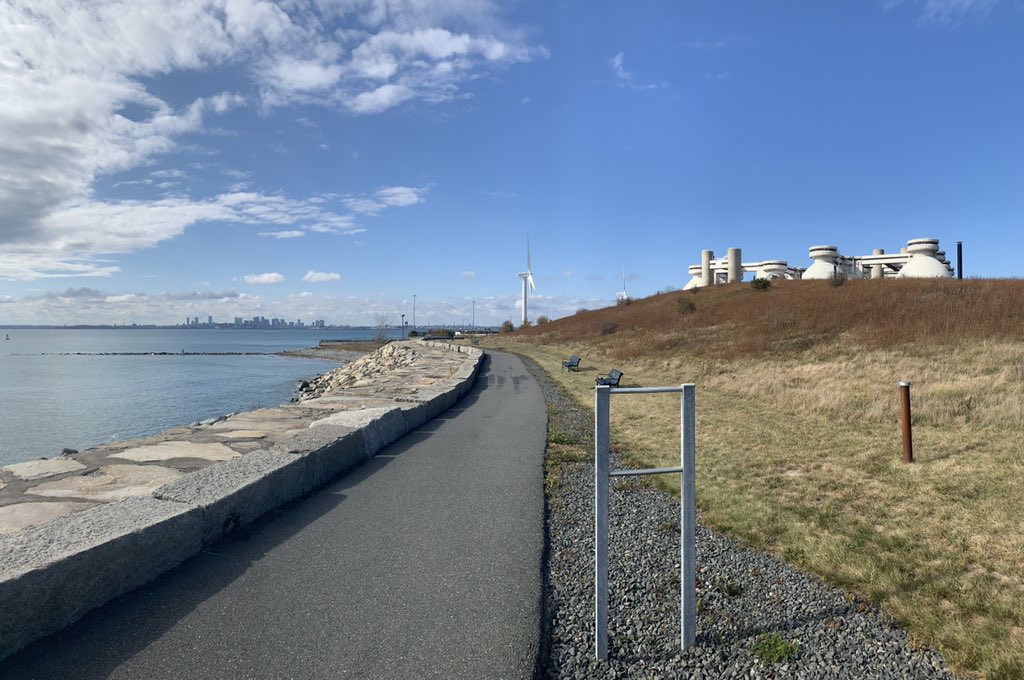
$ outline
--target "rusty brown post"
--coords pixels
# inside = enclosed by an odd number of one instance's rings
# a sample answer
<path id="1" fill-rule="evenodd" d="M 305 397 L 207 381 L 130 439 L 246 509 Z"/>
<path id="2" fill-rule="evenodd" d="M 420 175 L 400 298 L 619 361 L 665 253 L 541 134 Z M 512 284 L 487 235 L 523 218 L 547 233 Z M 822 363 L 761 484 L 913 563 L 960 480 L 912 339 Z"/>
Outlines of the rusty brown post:
<path id="1" fill-rule="evenodd" d="M 904 463 L 913 463 L 913 454 L 911 424 L 910 391 L 911 381 L 901 381 L 898 384 L 900 397 L 903 449 L 903 457 Z"/>

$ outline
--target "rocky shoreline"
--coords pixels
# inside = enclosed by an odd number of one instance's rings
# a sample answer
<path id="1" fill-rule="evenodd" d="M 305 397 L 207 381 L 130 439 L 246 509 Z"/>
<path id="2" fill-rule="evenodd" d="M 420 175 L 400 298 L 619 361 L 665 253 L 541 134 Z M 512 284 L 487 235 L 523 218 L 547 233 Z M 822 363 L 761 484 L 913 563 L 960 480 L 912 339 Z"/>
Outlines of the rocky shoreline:
<path id="1" fill-rule="evenodd" d="M 481 351 L 439 343 L 415 343 L 415 362 L 401 363 L 410 354 L 392 348 L 381 351 L 389 370 L 380 370 L 372 356 L 325 374 L 316 382 L 325 389 L 301 402 L 237 413 L 205 424 L 176 427 L 146 438 L 119 441 L 53 459 L 29 461 L 0 467 L 0 603 L 0 660 L 39 638 L 68 626 L 94 608 L 147 583 L 259 517 L 316 490 L 386 446 L 448 410 L 471 389 L 483 360 Z"/>
<path id="2" fill-rule="evenodd" d="M 321 348 L 314 347 L 294 350 L 287 350 L 275 353 L 281 356 L 322 360 L 342 364 L 346 364 L 357 360 L 367 354 L 365 351 Z"/>

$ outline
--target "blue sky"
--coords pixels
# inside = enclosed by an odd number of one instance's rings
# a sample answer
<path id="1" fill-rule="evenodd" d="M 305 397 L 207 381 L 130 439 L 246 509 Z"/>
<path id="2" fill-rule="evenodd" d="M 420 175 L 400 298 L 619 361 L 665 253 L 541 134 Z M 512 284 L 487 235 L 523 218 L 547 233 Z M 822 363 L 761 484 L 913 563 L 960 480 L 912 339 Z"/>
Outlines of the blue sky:
<path id="1" fill-rule="evenodd" d="M 516 321 L 528 234 L 537 286 L 529 314 L 555 318 L 611 304 L 624 283 L 631 297 L 684 286 L 702 248 L 742 247 L 745 260 L 781 259 L 806 267 L 808 246 L 835 243 L 846 256 L 896 250 L 910 238 L 938 237 L 952 260 L 956 240 L 963 240 L 968 276 L 1019 277 L 1024 191 L 1024 5 L 1020 0 L 705 1 L 583 3 L 558 0 L 498 3 L 481 0 L 134 0 L 130 2 L 13 0 L 0 6 L 0 323 L 180 323 L 187 317 L 271 316 L 360 325 L 411 318 L 414 294 L 418 325 L 452 323 Z"/>

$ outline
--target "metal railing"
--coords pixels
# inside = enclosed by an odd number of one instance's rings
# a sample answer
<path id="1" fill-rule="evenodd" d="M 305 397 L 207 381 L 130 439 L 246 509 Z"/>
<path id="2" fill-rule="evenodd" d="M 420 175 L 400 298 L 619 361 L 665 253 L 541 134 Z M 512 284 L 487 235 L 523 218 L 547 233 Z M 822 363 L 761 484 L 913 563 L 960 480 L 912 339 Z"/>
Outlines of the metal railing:
<path id="1" fill-rule="evenodd" d="M 696 559 L 695 537 L 696 515 L 694 488 L 695 432 L 694 405 L 695 388 L 692 383 L 673 387 L 625 388 L 596 387 L 595 392 L 595 618 L 596 658 L 603 661 L 608 658 L 608 494 L 610 477 L 672 473 L 679 473 L 681 477 L 680 541 L 681 626 L 680 633 L 681 648 L 685 650 L 695 644 L 696 630 L 695 567 Z M 651 394 L 656 393 L 679 393 L 681 397 L 680 467 L 621 470 L 609 470 L 609 423 L 611 394 Z"/>

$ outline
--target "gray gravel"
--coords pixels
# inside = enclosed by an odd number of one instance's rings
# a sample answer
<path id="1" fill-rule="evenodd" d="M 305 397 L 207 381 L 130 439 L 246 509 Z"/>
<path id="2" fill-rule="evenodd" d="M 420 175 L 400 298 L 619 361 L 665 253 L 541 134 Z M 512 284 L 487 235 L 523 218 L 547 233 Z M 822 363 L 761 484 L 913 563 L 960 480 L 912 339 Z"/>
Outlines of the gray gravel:
<path id="1" fill-rule="evenodd" d="M 548 653 L 538 675 L 548 678 L 876 678 L 955 678 L 935 650 L 914 648 L 907 635 L 884 612 L 783 563 L 771 555 L 744 547 L 722 534 L 697 526 L 697 646 L 682 654 L 679 645 L 679 502 L 633 478 L 613 480 L 610 505 L 609 662 L 594 661 L 593 605 L 593 462 L 562 463 L 560 481 L 549 489 Z M 571 401 L 532 361 L 525 362 L 540 383 L 549 407 L 549 430 L 579 443 L 592 452 L 592 413 Z M 767 637 L 788 643 L 791 654 L 783 661 L 768 661 L 758 647 Z M 621 465 L 613 453 L 613 467 Z"/>

